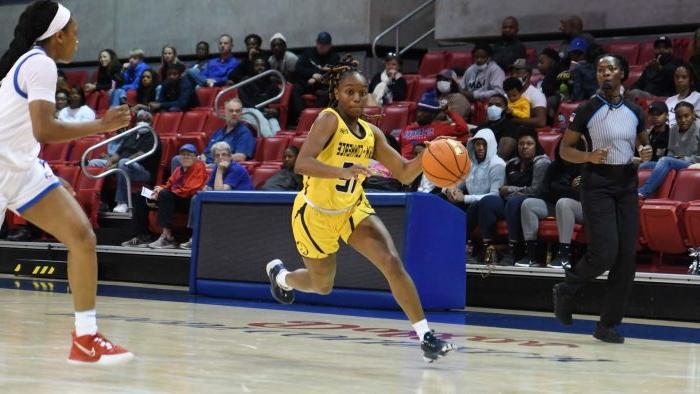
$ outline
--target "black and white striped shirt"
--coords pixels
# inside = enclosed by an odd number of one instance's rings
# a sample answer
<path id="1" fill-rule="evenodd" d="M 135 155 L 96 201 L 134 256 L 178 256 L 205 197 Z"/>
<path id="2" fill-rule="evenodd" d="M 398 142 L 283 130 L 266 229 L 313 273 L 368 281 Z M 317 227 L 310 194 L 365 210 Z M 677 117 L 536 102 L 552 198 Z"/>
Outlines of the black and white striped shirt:
<path id="1" fill-rule="evenodd" d="M 605 164 L 616 165 L 623 165 L 631 163 L 636 150 L 636 136 L 643 131 L 644 125 L 643 113 L 640 107 L 626 99 L 616 104 L 609 104 L 601 95 L 596 95 L 590 100 L 580 105 L 571 116 L 569 129 L 584 135 L 590 151 L 602 148 L 609 148 L 608 154 Z"/>

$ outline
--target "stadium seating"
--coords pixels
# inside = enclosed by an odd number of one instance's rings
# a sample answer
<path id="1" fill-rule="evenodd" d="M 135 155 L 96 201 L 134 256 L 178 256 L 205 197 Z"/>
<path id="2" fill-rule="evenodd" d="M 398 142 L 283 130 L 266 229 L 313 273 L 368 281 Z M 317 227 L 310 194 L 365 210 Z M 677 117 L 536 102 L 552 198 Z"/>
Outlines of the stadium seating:
<path id="1" fill-rule="evenodd" d="M 556 155 L 556 150 L 558 147 L 563 134 L 559 133 L 538 133 L 538 139 L 540 143 L 551 160 L 554 160 Z"/>
<path id="2" fill-rule="evenodd" d="M 305 136 L 297 136 L 292 138 L 289 145 L 297 147 L 299 149 L 301 149 L 301 147 L 305 141 L 307 137 Z"/>
<path id="3" fill-rule="evenodd" d="M 429 52 L 425 53 L 421 61 L 419 69 L 418 74 L 425 77 L 435 75 L 445 68 L 446 62 L 446 54 L 442 51 L 437 52 Z"/>
<path id="4" fill-rule="evenodd" d="M 289 112 L 289 105 L 293 88 L 293 86 L 291 83 L 287 82 L 285 87 L 285 91 L 279 102 L 273 103 L 268 106 L 271 108 L 276 108 L 279 112 L 278 121 L 282 130 L 287 128 Z"/>
<path id="5" fill-rule="evenodd" d="M 259 189 L 264 183 L 266 181 L 275 174 L 279 171 L 279 168 L 268 166 L 262 166 L 255 168 L 252 178 L 253 185 L 255 189 Z"/>
<path id="6" fill-rule="evenodd" d="M 216 95 L 220 92 L 221 89 L 217 87 L 200 87 L 196 89 L 196 93 L 198 98 L 198 106 L 192 109 L 194 110 L 211 111 L 213 107 Z"/>
<path id="7" fill-rule="evenodd" d="M 299 118 L 297 126 L 297 134 L 301 134 L 303 132 L 308 132 L 319 113 L 322 111 L 322 108 L 305 108 L 302 112 Z"/>
<path id="8" fill-rule="evenodd" d="M 208 113 L 201 111 L 189 111 L 184 113 L 178 129 L 178 132 L 182 134 L 195 133 L 200 133 L 204 132 L 205 122 L 206 124 Z"/>
<path id="9" fill-rule="evenodd" d="M 78 87 L 82 88 L 87 81 L 88 75 L 88 70 L 63 70 L 65 77 L 67 83 L 72 87 Z"/>
<path id="10" fill-rule="evenodd" d="M 644 66 L 654 57 L 653 52 L 653 41 L 648 41 L 641 44 L 639 53 L 637 61 L 637 64 Z"/>
<path id="11" fill-rule="evenodd" d="M 158 114 L 160 115 L 154 120 L 153 126 L 160 136 L 176 136 L 183 116 L 183 112 L 163 112 Z"/>
<path id="12" fill-rule="evenodd" d="M 451 52 L 447 52 L 447 60 L 445 68 L 449 68 L 455 70 L 459 70 L 463 72 L 472 64 L 472 56 L 471 52 L 465 51 L 455 51 Z"/>
<path id="13" fill-rule="evenodd" d="M 383 116 L 378 126 L 387 134 L 391 134 L 395 130 L 401 130 L 409 123 L 409 108 L 405 106 L 388 106 L 384 108 Z"/>
<path id="14" fill-rule="evenodd" d="M 224 127 L 226 125 L 226 121 L 218 116 L 213 112 L 209 112 L 207 115 L 206 121 L 203 127 L 203 131 L 207 136 L 209 139 L 213 133 L 217 130 Z"/>
<path id="15" fill-rule="evenodd" d="M 100 196 L 104 182 L 103 178 L 97 179 L 93 179 L 86 176 L 81 172 L 78 177 L 75 188 L 77 201 L 78 201 L 86 214 L 93 228 L 98 228 L 98 216 L 100 201 Z M 87 171 L 92 174 L 96 174 L 102 172 L 103 168 L 88 167 Z"/>
<path id="16" fill-rule="evenodd" d="M 436 85 L 436 77 L 420 77 L 417 81 L 415 86 L 412 92 L 412 96 L 408 97 L 410 101 L 418 102 L 423 94 L 428 90 L 435 89 Z"/>
<path id="17" fill-rule="evenodd" d="M 583 103 L 583 101 L 577 101 L 575 102 L 563 102 L 559 105 L 557 118 L 555 121 L 554 128 L 557 129 L 562 128 L 560 122 L 560 118 L 566 122 L 563 128 L 568 127 L 571 120 L 571 114 L 575 112 L 579 105 Z M 563 114 L 563 117 L 559 116 Z"/>
<path id="18" fill-rule="evenodd" d="M 639 65 L 632 65 L 629 67 L 629 71 L 627 79 L 623 82 L 623 86 L 627 89 L 631 89 L 632 87 L 640 77 L 643 72 L 643 66 Z"/>
<path id="19" fill-rule="evenodd" d="M 59 163 L 65 163 L 68 158 L 72 142 L 62 143 L 42 144 L 41 150 L 39 156 L 42 159 L 46 161 L 50 164 Z"/>
<path id="20" fill-rule="evenodd" d="M 88 137 L 84 137 L 73 142 L 73 144 L 69 154 L 67 157 L 67 162 L 74 164 L 79 164 L 83 154 L 87 149 L 103 140 L 103 136 L 90 136 Z M 88 160 L 98 157 L 100 152 L 95 151 L 93 154 L 88 157 Z M 106 147 L 100 151 L 106 153 Z"/>
<path id="21" fill-rule="evenodd" d="M 606 45 L 603 45 L 603 47 L 606 51 L 610 53 L 617 54 L 623 57 L 627 60 L 629 65 L 637 65 L 640 50 L 640 46 L 639 42 L 613 42 Z"/>

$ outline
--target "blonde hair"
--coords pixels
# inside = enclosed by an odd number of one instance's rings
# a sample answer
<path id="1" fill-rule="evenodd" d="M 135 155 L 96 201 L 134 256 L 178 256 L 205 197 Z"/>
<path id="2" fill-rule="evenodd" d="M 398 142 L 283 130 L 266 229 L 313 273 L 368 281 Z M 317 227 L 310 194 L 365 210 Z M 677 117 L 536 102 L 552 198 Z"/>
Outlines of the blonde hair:
<path id="1" fill-rule="evenodd" d="M 129 58 L 135 57 L 134 58 L 142 59 L 145 57 L 145 53 L 143 49 L 137 48 L 133 48 L 129 53 Z"/>

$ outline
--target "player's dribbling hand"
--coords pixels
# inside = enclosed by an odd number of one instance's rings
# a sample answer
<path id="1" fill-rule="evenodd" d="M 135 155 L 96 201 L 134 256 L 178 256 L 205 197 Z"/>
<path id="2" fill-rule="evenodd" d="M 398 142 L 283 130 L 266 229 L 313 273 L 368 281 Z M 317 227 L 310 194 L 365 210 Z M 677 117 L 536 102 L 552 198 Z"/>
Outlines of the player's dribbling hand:
<path id="1" fill-rule="evenodd" d="M 372 175 L 371 171 L 367 168 L 363 166 L 355 164 L 350 167 L 343 168 L 340 178 L 348 180 L 349 179 L 356 179 L 360 176 L 370 177 Z"/>
<path id="2" fill-rule="evenodd" d="M 131 120 L 131 116 L 128 105 L 121 105 L 121 106 L 110 108 L 105 114 L 101 121 L 105 132 L 109 132 L 124 128 L 128 126 Z"/>
<path id="3" fill-rule="evenodd" d="M 598 149 L 597 149 L 592 152 L 588 153 L 588 157 L 587 161 L 593 164 L 604 164 L 606 161 L 608 153 L 608 148 L 600 148 Z"/>

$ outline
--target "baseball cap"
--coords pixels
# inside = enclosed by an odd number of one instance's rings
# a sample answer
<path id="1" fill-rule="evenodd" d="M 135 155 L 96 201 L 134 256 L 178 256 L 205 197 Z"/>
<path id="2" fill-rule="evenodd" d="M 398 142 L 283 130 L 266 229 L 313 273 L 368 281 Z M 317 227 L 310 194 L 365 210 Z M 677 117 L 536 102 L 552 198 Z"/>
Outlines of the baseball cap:
<path id="1" fill-rule="evenodd" d="M 659 36 L 654 42 L 654 47 L 662 46 L 667 47 L 672 47 L 673 43 L 671 38 L 667 36 Z"/>
<path id="2" fill-rule="evenodd" d="M 532 66 L 528 65 L 526 59 L 522 58 L 518 58 L 520 59 L 516 59 L 514 63 L 510 66 L 511 70 L 523 70 L 532 71 Z"/>
<path id="3" fill-rule="evenodd" d="M 456 77 L 456 73 L 454 70 L 447 68 L 449 69 L 444 69 L 439 72 L 438 75 L 438 76 L 447 80 L 452 80 L 455 75 Z"/>
<path id="4" fill-rule="evenodd" d="M 652 115 L 657 116 L 666 113 L 668 113 L 668 108 L 664 101 L 655 101 L 650 104 L 648 108 L 648 113 Z"/>
<path id="5" fill-rule="evenodd" d="M 178 152 L 187 151 L 192 153 L 196 155 L 198 154 L 196 147 L 192 144 L 184 144 L 179 150 Z"/>
<path id="6" fill-rule="evenodd" d="M 439 112 L 440 108 L 440 104 L 435 91 L 433 90 L 429 90 L 422 95 L 417 105 L 418 109 L 429 112 Z"/>
<path id="7" fill-rule="evenodd" d="M 325 32 L 320 32 L 317 37 L 316 42 L 320 44 L 328 45 L 332 44 L 332 38 L 330 34 L 330 33 L 323 31 Z"/>
<path id="8" fill-rule="evenodd" d="M 569 52 L 579 51 L 582 52 L 586 52 L 588 48 L 588 43 L 585 38 L 580 37 L 576 37 L 570 42 L 569 47 Z"/>

